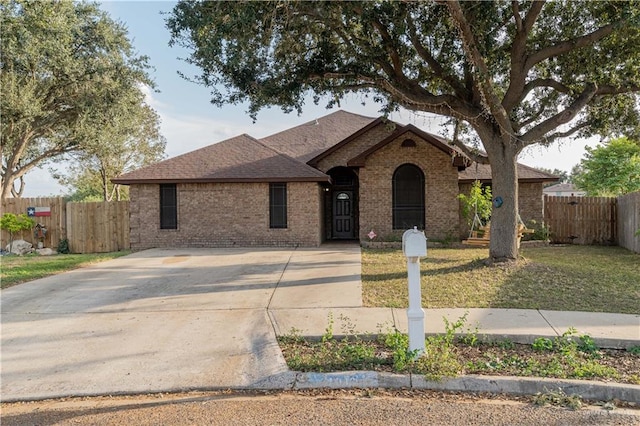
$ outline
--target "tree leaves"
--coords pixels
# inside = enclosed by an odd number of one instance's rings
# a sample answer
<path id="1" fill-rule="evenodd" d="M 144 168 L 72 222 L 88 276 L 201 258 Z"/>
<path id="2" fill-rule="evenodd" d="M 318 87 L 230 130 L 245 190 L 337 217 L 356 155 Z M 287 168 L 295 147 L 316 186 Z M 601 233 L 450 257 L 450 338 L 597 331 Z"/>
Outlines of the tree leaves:
<path id="1" fill-rule="evenodd" d="M 2 182 L 0 196 L 21 195 L 13 189 L 13 182 L 35 167 L 64 154 L 81 151 L 90 142 L 110 143 L 103 135 L 115 130 L 123 117 L 114 105 L 128 101 L 133 108 L 147 108 L 140 85 L 154 86 L 147 73 L 146 58 L 134 53 L 123 26 L 113 21 L 94 4 L 67 2 L 35 2 L 19 0 L 6 0 L 0 5 L 2 54 L 0 82 L 3 92 L 0 102 L 2 117 Z M 132 123 L 127 131 L 134 132 L 139 123 Z"/>
<path id="2" fill-rule="evenodd" d="M 591 196 L 616 196 L 640 190 L 640 144 L 625 137 L 621 137 L 610 141 L 604 145 L 593 148 L 586 147 L 585 158 L 581 160 L 573 179 L 577 187 L 586 191 Z"/>

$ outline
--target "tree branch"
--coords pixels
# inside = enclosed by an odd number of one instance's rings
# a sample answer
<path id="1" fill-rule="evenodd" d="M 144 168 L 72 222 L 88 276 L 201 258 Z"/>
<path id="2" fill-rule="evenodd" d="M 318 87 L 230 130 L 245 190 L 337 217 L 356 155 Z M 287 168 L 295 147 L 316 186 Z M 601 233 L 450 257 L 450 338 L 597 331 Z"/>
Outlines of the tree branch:
<path id="1" fill-rule="evenodd" d="M 578 125 L 565 132 L 557 132 L 552 134 L 545 138 L 545 144 L 548 144 L 552 142 L 557 139 L 564 138 L 568 137 L 574 134 L 578 131 L 586 127 L 588 127 L 588 123 L 587 122 L 583 122 Z"/>
<path id="2" fill-rule="evenodd" d="M 545 134 L 563 124 L 565 124 L 572 120 L 593 98 L 598 90 L 596 85 L 592 83 L 588 83 L 584 90 L 574 101 L 570 106 L 534 127 L 519 139 L 526 145 L 530 142 L 534 143 L 542 139 Z"/>
<path id="3" fill-rule="evenodd" d="M 523 128 L 535 122 L 543 113 L 546 108 L 544 104 L 530 117 L 530 118 L 520 123 L 515 124 L 514 127 L 515 131 L 518 132 Z"/>
<path id="4" fill-rule="evenodd" d="M 505 110 L 510 111 L 524 98 L 523 93 L 525 81 L 528 71 L 526 68 L 526 43 L 530 32 L 544 5 L 545 1 L 534 1 L 525 18 L 524 23 L 520 18 L 518 5 L 517 1 L 512 1 L 512 7 L 517 30 L 510 52 L 510 58 L 511 66 L 509 86 L 503 98 L 502 104 Z"/>
<path id="5" fill-rule="evenodd" d="M 409 27 L 410 40 L 419 56 L 426 62 L 433 71 L 436 76 L 449 85 L 460 98 L 465 99 L 469 97 L 467 91 L 461 81 L 454 76 L 446 72 L 441 65 L 424 46 L 420 41 L 413 20 L 410 16 L 407 16 L 407 20 Z"/>
<path id="6" fill-rule="evenodd" d="M 468 157 L 474 161 L 481 164 L 489 164 L 489 160 L 487 156 L 480 154 L 480 152 L 469 147 L 462 141 L 458 139 L 460 123 L 457 119 L 455 124 L 454 129 L 453 137 L 451 142 L 459 149 Z"/>
<path id="7" fill-rule="evenodd" d="M 549 58 L 563 54 L 575 49 L 590 45 L 606 37 L 612 33 L 616 26 L 619 26 L 623 21 L 618 21 L 604 26 L 586 35 L 569 40 L 564 41 L 542 49 L 529 56 L 526 61 L 525 70 L 527 72 L 535 65 Z"/>
<path id="8" fill-rule="evenodd" d="M 476 46 L 475 39 L 470 25 L 465 17 L 460 4 L 458 0 L 445 1 L 453 21 L 457 24 L 462 42 L 465 55 L 477 70 L 474 76 L 478 79 L 477 85 L 485 103 L 501 130 L 509 134 L 513 132 L 510 121 L 506 112 L 497 96 L 492 82 L 491 75 L 485 62 Z"/>
<path id="9" fill-rule="evenodd" d="M 610 95 L 614 95 L 633 92 L 640 92 L 640 86 L 631 84 L 633 85 L 619 87 L 610 85 L 603 85 L 598 87 L 596 94 L 597 96 Z"/>
<path id="10" fill-rule="evenodd" d="M 524 88 L 522 96 L 520 100 L 524 99 L 533 89 L 540 87 L 550 87 L 559 92 L 564 93 L 570 93 L 570 88 L 563 84 L 551 78 L 538 78 L 526 83 Z"/>

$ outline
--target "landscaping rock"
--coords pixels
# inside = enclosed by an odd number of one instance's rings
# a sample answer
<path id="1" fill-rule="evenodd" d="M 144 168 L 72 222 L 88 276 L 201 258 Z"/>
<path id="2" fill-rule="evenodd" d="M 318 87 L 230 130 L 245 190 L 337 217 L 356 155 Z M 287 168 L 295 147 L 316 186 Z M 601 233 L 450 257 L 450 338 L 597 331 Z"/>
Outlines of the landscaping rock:
<path id="1" fill-rule="evenodd" d="M 37 249 L 35 250 L 37 254 L 44 256 L 48 256 L 53 255 L 58 253 L 50 248 L 40 248 L 42 249 Z"/>
<path id="2" fill-rule="evenodd" d="M 21 255 L 28 254 L 32 252 L 33 245 L 25 240 L 14 240 L 13 244 L 9 244 L 6 246 L 6 250 L 14 254 Z"/>

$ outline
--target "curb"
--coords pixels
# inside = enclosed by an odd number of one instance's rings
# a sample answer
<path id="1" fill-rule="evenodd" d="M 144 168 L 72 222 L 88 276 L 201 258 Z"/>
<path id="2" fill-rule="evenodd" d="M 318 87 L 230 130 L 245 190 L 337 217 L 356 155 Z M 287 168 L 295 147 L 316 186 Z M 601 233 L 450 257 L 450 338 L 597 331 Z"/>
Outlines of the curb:
<path id="1" fill-rule="evenodd" d="M 489 376 L 471 375 L 445 379 L 439 382 L 426 380 L 423 376 L 412 374 L 399 374 L 370 371 L 363 371 L 320 373 L 286 371 L 255 383 L 249 388 L 256 390 L 297 390 L 319 388 L 338 389 L 361 388 L 412 389 L 458 392 L 483 392 L 524 396 L 556 390 L 561 390 L 568 395 L 577 395 L 586 400 L 599 401 L 608 401 L 615 400 L 637 404 L 640 400 L 640 385 L 625 384 L 596 381 L 506 376 Z"/>

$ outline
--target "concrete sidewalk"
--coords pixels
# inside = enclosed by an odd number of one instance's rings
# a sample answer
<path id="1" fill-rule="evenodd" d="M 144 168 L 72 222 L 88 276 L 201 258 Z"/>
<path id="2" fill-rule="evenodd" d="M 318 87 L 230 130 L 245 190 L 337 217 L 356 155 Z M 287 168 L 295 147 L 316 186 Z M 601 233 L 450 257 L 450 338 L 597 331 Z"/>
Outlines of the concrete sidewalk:
<path id="1" fill-rule="evenodd" d="M 627 348 L 640 345 L 640 315 L 601 313 L 514 309 L 483 309 L 473 308 L 467 309 L 454 308 L 450 309 L 425 309 L 425 334 L 441 333 L 445 331 L 444 317 L 450 322 L 455 322 L 466 314 L 466 321 L 461 331 L 465 333 L 470 332 L 493 339 L 507 338 L 518 343 L 532 343 L 536 337 L 553 337 L 561 335 L 571 328 L 575 328 L 579 335 L 586 334 L 592 337 L 599 346 L 610 348 Z M 287 335 L 294 327 L 302 336 L 317 337 L 324 335 L 329 323 L 329 316 L 333 318 L 333 334 L 338 335 L 348 334 L 350 330 L 354 330 L 359 334 L 387 332 L 396 328 L 402 332 L 407 332 L 407 318 L 405 309 L 389 308 L 315 308 L 313 309 L 270 309 L 269 314 L 277 335 Z"/>

